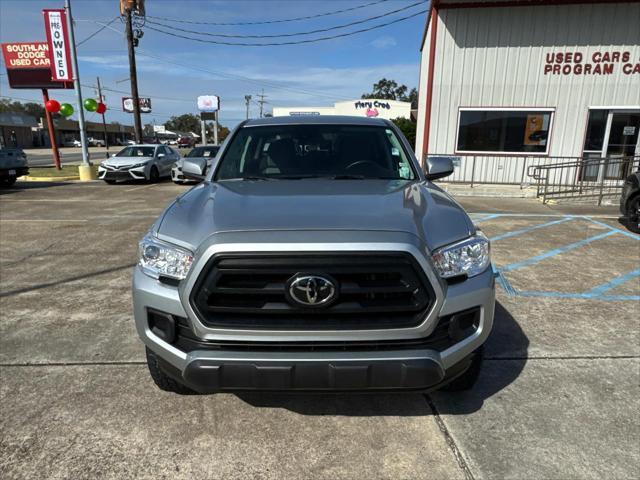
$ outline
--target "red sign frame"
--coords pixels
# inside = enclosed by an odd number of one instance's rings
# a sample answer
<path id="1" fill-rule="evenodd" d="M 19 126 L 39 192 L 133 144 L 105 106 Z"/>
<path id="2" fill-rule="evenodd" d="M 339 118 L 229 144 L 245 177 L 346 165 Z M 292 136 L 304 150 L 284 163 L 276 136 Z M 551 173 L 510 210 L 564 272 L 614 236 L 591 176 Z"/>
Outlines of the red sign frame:
<path id="1" fill-rule="evenodd" d="M 69 37 L 68 33 L 66 13 L 64 9 L 42 9 L 45 25 L 45 29 L 49 48 L 51 77 L 52 80 L 58 82 L 68 82 L 73 80 L 73 68 L 71 60 Z M 60 73 L 56 67 L 56 52 L 62 49 L 54 48 L 54 40 L 52 36 L 51 26 L 49 17 L 51 13 L 58 13 L 60 17 L 62 36 L 62 40 L 64 43 L 64 52 L 67 74 L 63 76 L 59 75 Z"/>

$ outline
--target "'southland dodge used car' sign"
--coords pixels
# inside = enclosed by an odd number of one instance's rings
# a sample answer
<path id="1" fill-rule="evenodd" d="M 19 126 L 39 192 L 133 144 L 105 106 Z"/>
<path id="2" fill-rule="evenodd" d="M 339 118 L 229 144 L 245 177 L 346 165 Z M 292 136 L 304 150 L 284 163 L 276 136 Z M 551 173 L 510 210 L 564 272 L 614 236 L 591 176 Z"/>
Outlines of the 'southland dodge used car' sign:
<path id="1" fill-rule="evenodd" d="M 57 81 L 72 81 L 72 75 L 68 37 L 67 33 L 66 15 L 64 10 L 43 10 L 47 40 L 49 46 L 51 62 L 51 70 L 52 80 Z"/>

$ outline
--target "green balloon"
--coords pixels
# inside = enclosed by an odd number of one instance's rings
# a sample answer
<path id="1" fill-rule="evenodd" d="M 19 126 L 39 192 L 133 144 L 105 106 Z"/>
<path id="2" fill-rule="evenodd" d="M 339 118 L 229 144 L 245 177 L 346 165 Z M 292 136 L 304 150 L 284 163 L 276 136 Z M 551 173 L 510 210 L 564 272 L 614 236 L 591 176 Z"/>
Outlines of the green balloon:
<path id="1" fill-rule="evenodd" d="M 62 104 L 61 104 L 59 112 L 62 116 L 66 117 L 71 116 L 74 112 L 73 106 L 68 103 L 64 103 Z"/>
<path id="2" fill-rule="evenodd" d="M 96 111 L 98 106 L 98 102 L 94 99 L 90 98 L 84 101 L 84 107 L 87 111 L 91 112 L 95 112 Z"/>

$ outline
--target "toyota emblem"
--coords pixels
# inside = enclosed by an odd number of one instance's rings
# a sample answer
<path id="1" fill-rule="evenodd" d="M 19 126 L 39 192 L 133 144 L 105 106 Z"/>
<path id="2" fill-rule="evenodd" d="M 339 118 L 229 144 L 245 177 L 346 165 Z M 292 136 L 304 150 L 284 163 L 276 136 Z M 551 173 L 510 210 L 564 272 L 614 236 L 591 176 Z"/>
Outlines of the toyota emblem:
<path id="1" fill-rule="evenodd" d="M 325 306 L 335 299 L 337 291 L 335 283 L 328 278 L 316 275 L 299 275 L 293 277 L 289 282 L 288 292 L 291 299 L 302 306 L 311 307 Z"/>

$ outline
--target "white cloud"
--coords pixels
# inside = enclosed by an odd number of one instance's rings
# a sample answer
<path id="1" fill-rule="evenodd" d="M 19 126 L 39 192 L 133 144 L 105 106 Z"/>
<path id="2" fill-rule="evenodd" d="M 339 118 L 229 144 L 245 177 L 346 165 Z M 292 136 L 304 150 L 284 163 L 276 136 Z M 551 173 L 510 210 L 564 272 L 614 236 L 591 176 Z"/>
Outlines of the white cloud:
<path id="1" fill-rule="evenodd" d="M 382 36 L 373 40 L 371 43 L 372 46 L 379 49 L 384 49 L 390 47 L 396 46 L 397 42 L 395 38 L 391 36 Z"/>

